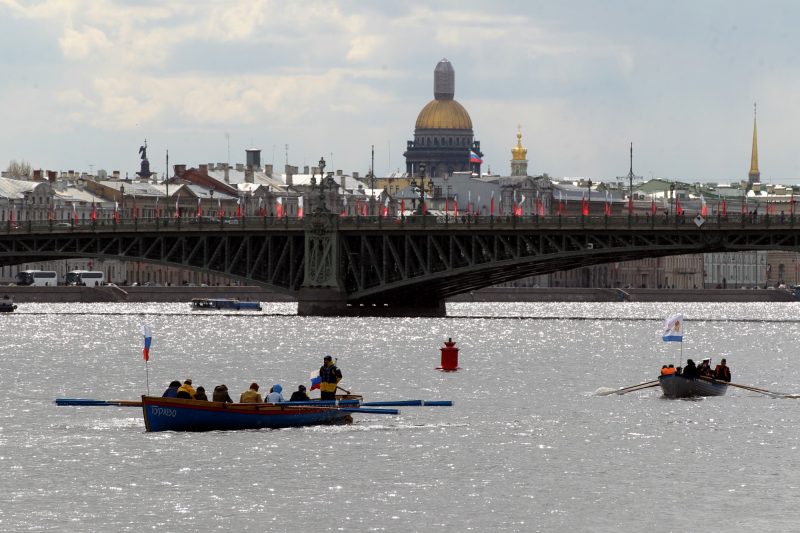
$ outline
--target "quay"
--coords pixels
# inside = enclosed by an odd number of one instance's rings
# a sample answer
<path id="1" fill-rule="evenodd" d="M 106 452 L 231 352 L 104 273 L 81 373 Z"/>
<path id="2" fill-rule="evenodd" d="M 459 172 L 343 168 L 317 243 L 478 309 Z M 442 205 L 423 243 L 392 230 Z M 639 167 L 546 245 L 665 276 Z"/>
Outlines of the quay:
<path id="1" fill-rule="evenodd" d="M 492 287 L 453 296 L 446 301 L 455 303 L 475 302 L 793 302 L 798 300 L 792 292 L 780 289 L 771 290 L 727 289 L 629 289 L 607 288 L 544 288 Z M 209 287 L 187 286 L 154 287 L 144 286 L 111 286 L 95 287 L 65 286 L 51 287 L 23 287 L 10 285 L 2 288 L 2 294 L 12 297 L 15 303 L 97 303 L 190 302 L 192 298 L 213 297 L 236 298 L 244 301 L 277 302 L 291 303 L 298 301 L 290 296 L 256 286 L 215 286 Z"/>

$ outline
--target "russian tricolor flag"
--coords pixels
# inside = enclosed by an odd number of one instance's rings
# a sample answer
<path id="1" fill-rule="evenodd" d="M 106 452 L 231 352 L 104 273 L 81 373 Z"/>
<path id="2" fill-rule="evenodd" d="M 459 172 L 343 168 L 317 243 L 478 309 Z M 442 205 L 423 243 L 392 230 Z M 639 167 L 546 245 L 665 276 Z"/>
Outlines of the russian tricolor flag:
<path id="1" fill-rule="evenodd" d="M 475 152 L 471 150 L 470 153 L 470 163 L 482 163 L 482 160 Z"/>
<path id="2" fill-rule="evenodd" d="M 319 370 L 315 371 L 310 374 L 311 386 L 309 390 L 313 391 L 313 390 L 321 388 L 320 387 L 321 381 L 321 377 L 319 374 Z"/>
<path id="3" fill-rule="evenodd" d="M 150 327 L 146 325 L 142 325 L 141 330 L 144 337 L 143 357 L 146 362 L 149 361 L 149 354 L 152 338 L 152 331 Z"/>

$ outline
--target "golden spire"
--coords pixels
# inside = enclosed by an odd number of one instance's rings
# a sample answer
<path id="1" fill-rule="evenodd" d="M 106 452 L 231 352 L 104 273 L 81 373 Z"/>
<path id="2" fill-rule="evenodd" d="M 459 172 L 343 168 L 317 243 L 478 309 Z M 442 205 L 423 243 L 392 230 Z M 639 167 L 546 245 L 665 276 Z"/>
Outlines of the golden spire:
<path id="1" fill-rule="evenodd" d="M 521 126 L 518 126 L 517 140 L 517 144 L 512 150 L 512 161 L 522 161 L 526 160 L 527 153 L 527 149 L 522 146 L 521 141 L 522 136 L 521 131 Z"/>
<path id="2" fill-rule="evenodd" d="M 760 182 L 760 174 L 758 166 L 757 134 L 756 121 L 756 103 L 754 103 L 754 114 L 753 137 L 752 143 L 751 166 L 748 176 L 750 183 Z"/>

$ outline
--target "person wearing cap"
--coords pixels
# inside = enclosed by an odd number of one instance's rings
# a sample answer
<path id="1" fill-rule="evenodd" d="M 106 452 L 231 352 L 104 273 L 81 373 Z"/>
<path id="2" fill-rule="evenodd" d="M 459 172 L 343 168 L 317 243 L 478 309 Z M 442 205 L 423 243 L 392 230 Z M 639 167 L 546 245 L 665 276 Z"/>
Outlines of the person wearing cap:
<path id="1" fill-rule="evenodd" d="M 293 392 L 291 397 L 289 401 L 293 402 L 298 401 L 309 401 L 310 399 L 306 391 L 306 386 L 300 384 L 297 391 Z"/>
<path id="2" fill-rule="evenodd" d="M 282 390 L 282 386 L 279 384 L 275 384 L 272 388 L 270 393 L 266 396 L 265 402 L 274 404 L 280 402 L 284 402 L 285 400 L 281 394 Z"/>
<path id="3" fill-rule="evenodd" d="M 263 399 L 261 395 L 258 391 L 260 386 L 257 383 L 253 382 L 248 390 L 244 391 L 240 396 L 240 403 L 263 403 Z"/>
<path id="4" fill-rule="evenodd" d="M 731 375 L 730 368 L 727 366 L 725 357 L 720 362 L 715 368 L 714 373 L 714 378 L 721 381 L 730 382 L 731 380 Z"/>
<path id="5" fill-rule="evenodd" d="M 704 358 L 701 363 L 697 370 L 699 375 L 703 377 L 713 377 L 713 372 L 710 366 L 710 358 Z"/>
<path id="6" fill-rule="evenodd" d="M 331 355 L 326 355 L 324 358 L 323 364 L 319 371 L 319 375 L 321 379 L 320 386 L 321 396 L 321 400 L 335 400 L 337 387 L 342 378 L 342 373 L 335 364 Z"/>
<path id="7" fill-rule="evenodd" d="M 178 390 L 177 395 L 178 398 L 190 399 L 194 399 L 196 393 L 192 385 L 192 380 L 187 378 Z"/>

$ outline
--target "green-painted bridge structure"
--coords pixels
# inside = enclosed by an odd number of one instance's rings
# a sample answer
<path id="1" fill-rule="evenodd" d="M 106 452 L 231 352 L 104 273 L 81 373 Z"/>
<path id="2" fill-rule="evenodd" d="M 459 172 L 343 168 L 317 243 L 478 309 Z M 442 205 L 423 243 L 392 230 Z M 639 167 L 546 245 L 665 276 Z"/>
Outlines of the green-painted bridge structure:
<path id="1" fill-rule="evenodd" d="M 606 217 L 571 216 L 517 217 L 342 217 L 326 212 L 316 212 L 302 219 L 261 217 L 243 218 L 237 224 L 156 219 L 72 226 L 64 223 L 26 221 L 0 224 L 0 266 L 72 258 L 120 259 L 153 263 L 228 276 L 247 284 L 261 286 L 297 298 L 299 315 L 317 316 L 338 315 L 444 316 L 444 302 L 448 297 L 520 278 L 603 263 L 682 254 L 770 249 L 800 251 L 800 218 L 779 216 L 756 216 L 717 217 L 703 221 L 666 216 Z"/>

